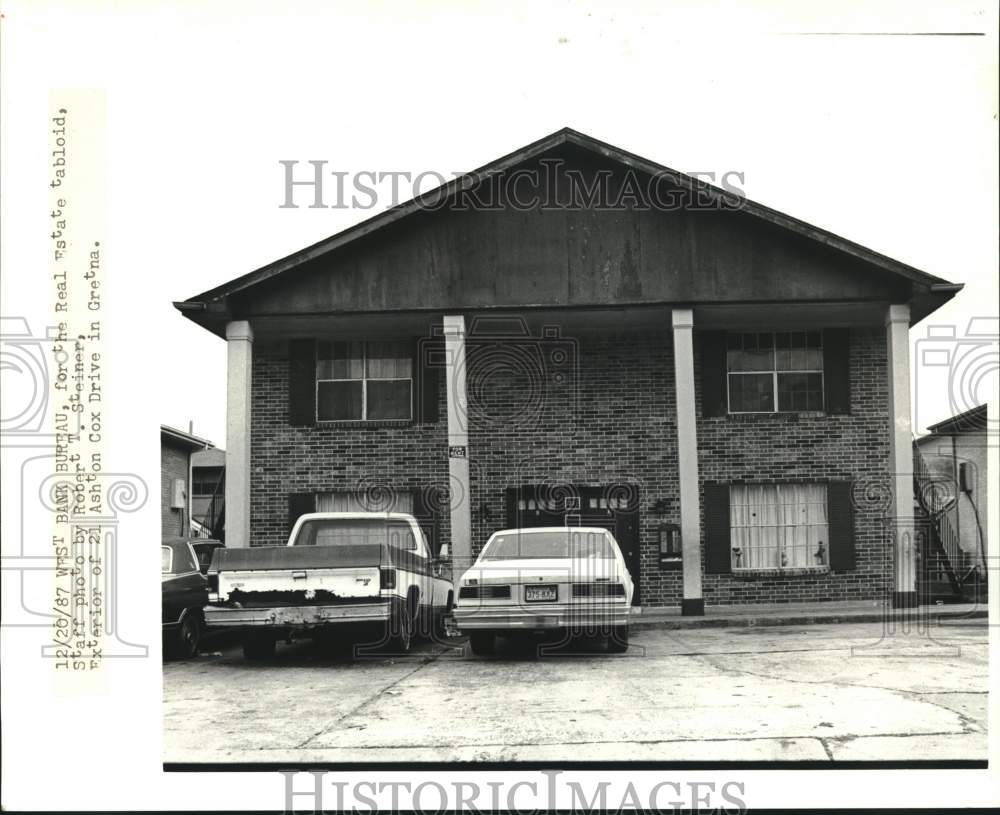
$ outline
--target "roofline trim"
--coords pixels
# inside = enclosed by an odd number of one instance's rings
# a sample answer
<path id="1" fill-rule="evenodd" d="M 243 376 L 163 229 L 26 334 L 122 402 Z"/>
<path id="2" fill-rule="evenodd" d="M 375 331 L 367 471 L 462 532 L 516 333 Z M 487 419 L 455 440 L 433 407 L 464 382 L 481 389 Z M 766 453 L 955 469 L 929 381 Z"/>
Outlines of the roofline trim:
<path id="1" fill-rule="evenodd" d="M 161 434 L 169 436 L 190 446 L 195 449 L 212 449 L 216 446 L 208 440 L 193 435 L 169 426 L 160 424 Z"/>
<path id="2" fill-rule="evenodd" d="M 973 418 L 978 418 L 981 413 L 984 419 L 988 419 L 987 404 L 985 403 L 973 407 L 963 412 L 928 426 L 929 435 L 942 435 L 946 433 L 942 428 L 951 428 L 960 429 L 960 425 L 964 422 Z"/>

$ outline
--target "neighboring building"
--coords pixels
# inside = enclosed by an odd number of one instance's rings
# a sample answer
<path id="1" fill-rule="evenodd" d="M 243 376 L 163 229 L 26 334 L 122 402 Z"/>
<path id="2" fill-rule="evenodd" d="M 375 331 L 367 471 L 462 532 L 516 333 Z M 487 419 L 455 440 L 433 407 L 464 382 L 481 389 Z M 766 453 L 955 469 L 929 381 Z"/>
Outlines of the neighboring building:
<path id="1" fill-rule="evenodd" d="M 311 509 L 392 508 L 415 511 L 436 542 L 449 541 L 457 570 L 464 568 L 494 530 L 512 525 L 600 524 L 616 532 L 638 586 L 637 603 L 701 614 L 705 604 L 876 599 L 890 592 L 896 605 L 916 604 L 917 558 L 908 542 L 913 529 L 908 330 L 962 288 L 824 231 L 568 129 L 563 129 L 442 188 L 176 306 L 184 315 L 228 341 L 227 545 L 281 544 L 295 518 Z M 655 206 L 644 206 L 636 187 L 656 194 Z"/>
<path id="2" fill-rule="evenodd" d="M 192 480 L 191 497 L 191 508 L 193 533 L 199 537 L 212 538 L 224 541 L 225 501 L 225 451 L 214 446 L 194 453 L 191 459 Z"/>
<path id="3" fill-rule="evenodd" d="M 191 519 L 189 492 L 192 453 L 210 446 L 210 442 L 190 434 L 161 424 L 161 536 L 166 537 L 181 536 L 185 537 L 191 535 Z"/>
<path id="4" fill-rule="evenodd" d="M 985 562 L 987 519 L 987 464 L 988 430 L 986 405 L 981 405 L 927 428 L 930 433 L 916 440 L 915 446 L 930 478 L 925 479 L 920 496 L 931 511 L 938 511 L 944 519 L 943 537 L 953 537 L 960 551 L 953 567 L 960 578 L 966 577 L 971 568 L 986 576 Z"/>

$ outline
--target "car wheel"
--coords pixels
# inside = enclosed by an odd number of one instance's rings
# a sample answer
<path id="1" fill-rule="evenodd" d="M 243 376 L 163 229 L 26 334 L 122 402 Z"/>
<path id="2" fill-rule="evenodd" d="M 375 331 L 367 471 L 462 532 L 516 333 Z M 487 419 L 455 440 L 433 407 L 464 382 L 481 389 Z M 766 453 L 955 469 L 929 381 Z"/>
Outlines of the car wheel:
<path id="1" fill-rule="evenodd" d="M 243 650 L 244 658 L 249 661 L 263 661 L 273 658 L 276 648 L 276 641 L 273 636 L 256 634 L 247 637 L 243 642 Z"/>
<path id="2" fill-rule="evenodd" d="M 408 609 L 402 609 L 395 617 L 388 634 L 388 644 L 389 650 L 395 653 L 405 653 L 409 651 L 411 645 L 413 633 L 413 615 L 409 613 Z"/>
<path id="3" fill-rule="evenodd" d="M 622 625 L 617 625 L 613 626 L 607 640 L 607 649 L 609 653 L 624 653 L 629 648 L 629 628 L 627 624 Z"/>
<path id="4" fill-rule="evenodd" d="M 182 659 L 189 659 L 194 657 L 198 654 L 201 636 L 201 624 L 197 614 L 190 613 L 185 616 L 178 629 L 176 649 L 178 657 Z"/>
<path id="5" fill-rule="evenodd" d="M 491 631 L 472 631 L 469 639 L 471 650 L 474 655 L 487 655 L 493 653 L 495 645 L 495 634 Z"/>

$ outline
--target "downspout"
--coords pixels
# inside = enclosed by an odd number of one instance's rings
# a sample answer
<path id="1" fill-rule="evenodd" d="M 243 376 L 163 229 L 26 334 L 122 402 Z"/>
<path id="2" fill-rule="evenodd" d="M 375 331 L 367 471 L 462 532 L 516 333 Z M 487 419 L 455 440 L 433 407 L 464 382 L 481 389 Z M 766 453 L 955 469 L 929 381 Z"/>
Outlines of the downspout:
<path id="1" fill-rule="evenodd" d="M 960 499 L 961 490 L 960 477 L 957 458 L 956 436 L 953 432 L 950 436 L 952 450 L 953 470 L 953 482 L 955 490 L 955 523 L 956 533 L 959 543 L 961 542 Z"/>

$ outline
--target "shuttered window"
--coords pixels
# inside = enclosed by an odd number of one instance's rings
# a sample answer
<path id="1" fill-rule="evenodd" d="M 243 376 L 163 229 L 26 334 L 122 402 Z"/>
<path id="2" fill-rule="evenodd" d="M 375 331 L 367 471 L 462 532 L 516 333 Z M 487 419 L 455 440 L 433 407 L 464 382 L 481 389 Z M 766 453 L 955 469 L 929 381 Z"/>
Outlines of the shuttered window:
<path id="1" fill-rule="evenodd" d="M 855 568 L 854 512 L 851 482 L 832 481 L 824 484 L 789 483 L 785 484 L 705 483 L 704 488 L 704 512 L 705 570 L 707 574 L 750 573 L 756 571 L 849 571 Z"/>

